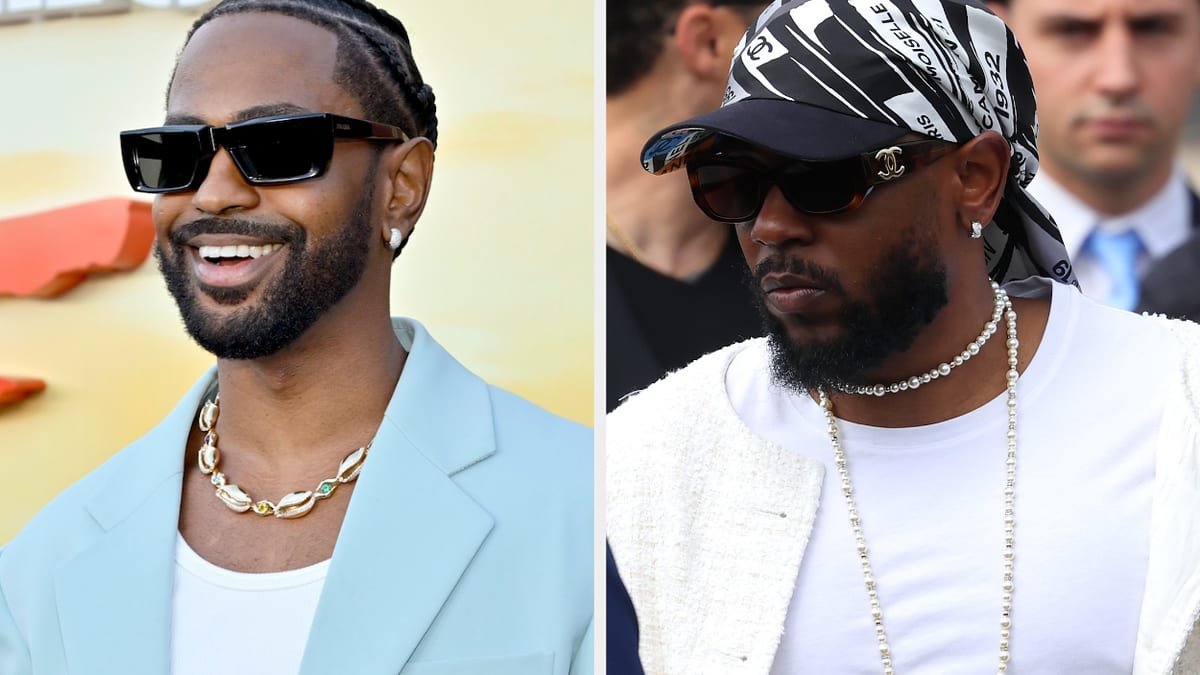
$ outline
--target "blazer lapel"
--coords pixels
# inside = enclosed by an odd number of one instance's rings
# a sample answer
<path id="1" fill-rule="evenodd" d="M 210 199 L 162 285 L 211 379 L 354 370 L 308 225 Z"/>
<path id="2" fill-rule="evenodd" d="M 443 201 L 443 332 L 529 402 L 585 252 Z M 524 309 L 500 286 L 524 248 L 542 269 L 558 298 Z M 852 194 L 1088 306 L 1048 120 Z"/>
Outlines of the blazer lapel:
<path id="1" fill-rule="evenodd" d="M 164 421 L 127 449 L 116 463 L 109 466 L 109 476 L 85 505 L 101 531 L 97 538 L 55 573 L 56 596 L 67 664 L 73 673 L 112 673 L 160 675 L 169 670 L 170 618 L 184 448 L 191 422 L 201 397 L 214 378 L 212 370 L 186 396 Z"/>
<path id="2" fill-rule="evenodd" d="M 410 355 L 351 500 L 316 613 L 301 670 L 303 674 L 346 672 L 364 675 L 400 672 L 493 527 L 492 517 L 454 483 L 452 474 L 483 460 L 495 452 L 489 388 L 447 354 L 416 322 L 398 321 L 395 329 Z M 74 673 L 120 673 L 158 675 L 169 670 L 170 622 L 184 449 L 193 416 L 215 375 L 212 371 L 197 384 L 161 424 L 127 450 L 86 506 L 99 528 L 99 535 L 55 575 L 56 594 L 68 665 Z"/>
<path id="3" fill-rule="evenodd" d="M 347 511 L 317 609 L 301 669 L 301 675 L 343 672 L 367 675 L 400 673 L 493 527 L 493 518 L 455 484 L 451 475 L 495 453 L 490 398 L 486 385 L 451 358 L 415 322 L 397 321 L 397 334 L 410 354 Z"/>

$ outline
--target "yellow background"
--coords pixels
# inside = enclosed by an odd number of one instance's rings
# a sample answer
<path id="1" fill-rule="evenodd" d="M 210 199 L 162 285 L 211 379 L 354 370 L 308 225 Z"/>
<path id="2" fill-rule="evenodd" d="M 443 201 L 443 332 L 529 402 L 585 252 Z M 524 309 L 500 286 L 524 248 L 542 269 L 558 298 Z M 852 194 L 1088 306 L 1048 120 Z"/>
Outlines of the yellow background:
<path id="1" fill-rule="evenodd" d="M 432 195 L 412 240 L 394 267 L 392 313 L 418 318 L 459 360 L 484 378 L 582 423 L 592 424 L 593 256 L 592 3 L 535 0 L 457 5 L 409 0 L 387 0 L 378 3 L 404 21 L 412 38 L 416 62 L 437 96 L 440 135 Z M 56 300 L 0 298 L 0 374 L 39 377 L 48 382 L 47 392 L 0 411 L 0 544 L 8 540 L 53 496 L 157 423 L 214 359 L 189 340 L 150 258 L 137 272 L 95 277 Z M 0 218 L 111 196 L 132 196 L 121 169 L 117 131 L 161 124 L 167 78 L 196 11 L 136 8 L 130 13 L 0 26 Z"/>

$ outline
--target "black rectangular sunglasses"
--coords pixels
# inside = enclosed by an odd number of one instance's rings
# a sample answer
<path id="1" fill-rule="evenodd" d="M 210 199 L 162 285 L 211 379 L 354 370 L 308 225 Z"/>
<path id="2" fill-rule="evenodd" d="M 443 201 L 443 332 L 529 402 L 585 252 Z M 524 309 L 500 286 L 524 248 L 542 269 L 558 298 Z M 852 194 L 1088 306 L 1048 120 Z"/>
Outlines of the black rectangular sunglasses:
<path id="1" fill-rule="evenodd" d="M 812 162 L 796 160 L 773 161 L 770 166 L 759 166 L 745 147 L 728 154 L 717 152 L 687 160 L 687 171 L 694 201 L 708 217 L 719 222 L 735 224 L 751 221 L 757 217 L 772 185 L 778 186 L 783 196 L 795 210 L 811 214 L 829 214 L 855 208 L 860 205 L 876 186 L 928 165 L 957 146 L 941 140 L 922 140 L 898 144 L 842 160 Z"/>
<path id="2" fill-rule="evenodd" d="M 281 185 L 319 177 L 325 172 L 332 157 L 335 139 L 373 140 L 403 142 L 410 139 L 399 127 L 326 113 L 298 113 L 253 119 L 218 127 L 203 125 L 174 125 L 126 131 L 119 133 L 126 176 L 134 190 L 147 193 L 170 193 L 197 189 L 206 177 L 211 160 L 219 147 L 225 147 L 244 180 L 250 185 Z"/>

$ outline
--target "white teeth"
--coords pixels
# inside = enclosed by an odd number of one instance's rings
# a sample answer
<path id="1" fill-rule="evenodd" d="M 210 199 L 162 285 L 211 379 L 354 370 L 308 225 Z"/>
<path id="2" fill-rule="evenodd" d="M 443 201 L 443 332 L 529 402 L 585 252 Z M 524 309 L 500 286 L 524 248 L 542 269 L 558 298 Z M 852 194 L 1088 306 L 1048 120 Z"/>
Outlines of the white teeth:
<path id="1" fill-rule="evenodd" d="M 206 245 L 198 248 L 200 258 L 211 259 L 234 258 L 258 258 L 282 248 L 283 244 L 267 244 L 269 245 L 257 246 L 239 245 L 217 246 Z"/>

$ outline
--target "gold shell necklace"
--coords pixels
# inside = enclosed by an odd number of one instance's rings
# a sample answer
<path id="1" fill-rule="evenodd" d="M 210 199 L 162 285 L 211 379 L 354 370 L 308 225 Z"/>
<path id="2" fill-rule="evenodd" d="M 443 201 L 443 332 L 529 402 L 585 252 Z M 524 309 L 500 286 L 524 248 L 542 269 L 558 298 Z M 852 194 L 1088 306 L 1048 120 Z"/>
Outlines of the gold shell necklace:
<path id="1" fill-rule="evenodd" d="M 218 470 L 220 455 L 216 425 L 219 415 L 219 394 L 214 399 L 206 401 L 199 415 L 198 427 L 206 435 L 198 453 L 199 470 L 209 476 L 217 498 L 235 512 L 251 511 L 257 515 L 288 519 L 304 516 L 313 509 L 317 501 L 328 498 L 338 486 L 352 482 L 357 478 L 371 446 L 360 447 L 347 455 L 342 461 L 335 477 L 322 480 L 314 490 L 296 491 L 286 495 L 276 504 L 268 500 L 255 501 L 242 488 L 228 481 L 224 473 Z"/>

